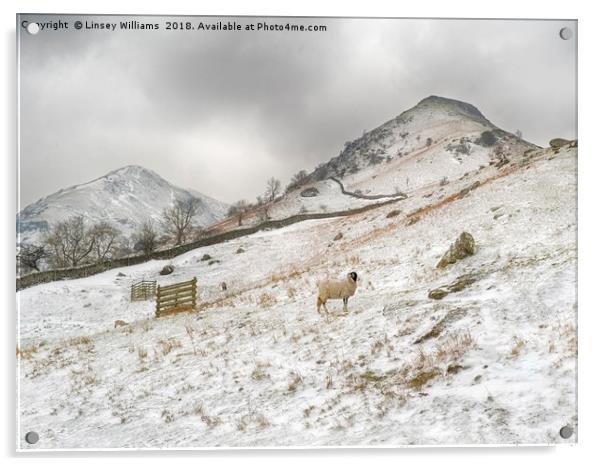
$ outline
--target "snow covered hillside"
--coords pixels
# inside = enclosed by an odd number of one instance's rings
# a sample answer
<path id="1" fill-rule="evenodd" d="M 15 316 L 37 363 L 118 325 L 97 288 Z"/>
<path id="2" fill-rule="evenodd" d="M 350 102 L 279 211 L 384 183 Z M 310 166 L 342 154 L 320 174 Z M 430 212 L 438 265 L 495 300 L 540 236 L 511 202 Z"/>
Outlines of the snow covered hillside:
<path id="1" fill-rule="evenodd" d="M 193 223 L 198 226 L 208 226 L 224 218 L 227 210 L 227 205 L 195 191 L 182 189 L 171 184 L 156 173 L 143 167 L 131 165 L 121 168 L 90 182 L 61 190 L 25 207 L 17 216 L 17 243 L 31 243 L 39 241 L 43 232 L 54 223 L 76 215 L 82 215 L 91 222 L 108 221 L 127 237 L 131 236 L 142 223 L 150 219 L 158 222 L 161 218 L 162 211 L 176 200 L 197 199 L 199 207 Z"/>
<path id="2" fill-rule="evenodd" d="M 478 109 L 468 103 L 436 96 L 431 96 L 377 128 L 346 144 L 340 155 L 321 165 L 308 175 L 307 182 L 270 206 L 269 217 L 275 219 L 303 213 L 332 212 L 383 202 L 377 199 L 364 199 L 343 194 L 331 177 L 342 181 L 347 191 L 365 196 L 390 195 L 404 193 L 409 195 L 426 194 L 437 191 L 443 194 L 452 186 L 440 190 L 440 186 L 465 181 L 472 174 L 480 170 L 482 175 L 502 166 L 511 160 L 520 159 L 526 150 L 536 150 L 536 146 L 498 128 L 483 116 Z M 257 215 L 249 213 L 246 220 L 252 223 Z M 225 221 L 224 227 L 237 227 L 232 221 Z M 302 195 L 309 189 L 315 190 L 310 197 Z"/>
<path id="3" fill-rule="evenodd" d="M 437 124 L 421 133 L 434 138 L 427 149 L 408 143 L 409 154 L 387 163 L 364 166 L 342 178 L 347 188 L 390 194 L 395 178 L 409 198 L 361 214 L 303 222 L 191 251 L 170 261 L 153 261 L 88 277 L 39 285 L 18 292 L 19 320 L 18 374 L 19 394 L 17 444 L 20 449 L 73 448 L 464 444 L 544 444 L 576 441 L 576 435 L 565 441 L 557 433 L 564 424 L 576 427 L 576 185 L 577 147 L 536 149 L 519 140 L 506 140 L 512 154 L 507 161 L 495 159 L 490 149 L 471 142 L 468 154 L 444 148 L 467 133 L 475 140 L 489 124 L 470 107 L 463 107 L 457 134 L 447 131 L 437 143 Z M 154 302 L 129 302 L 130 284 L 145 277 L 164 285 L 193 278 L 198 278 L 199 306 L 195 312 L 154 319 Z M 359 274 L 359 287 L 344 316 L 341 301 L 328 301 L 331 318 L 318 315 L 315 308 L 317 279 L 342 276 L 353 270 Z M 476 253 L 441 270 L 435 266 L 448 247 L 465 230 L 476 242 Z M 327 199 L 291 197 L 282 201 L 288 212 L 297 212 L 304 200 L 335 211 Z M 429 299 L 429 291 L 455 283 L 464 284 L 441 299 Z M 30 429 L 40 433 L 40 442 L 30 446 L 22 439 Z M 337 185 L 323 177 L 316 185 L 335 194 Z M 176 268 L 172 275 L 160 276 L 158 272 L 169 262 Z M 131 324 L 114 329 L 117 318 Z M 350 203 L 367 202 L 345 196 Z"/>

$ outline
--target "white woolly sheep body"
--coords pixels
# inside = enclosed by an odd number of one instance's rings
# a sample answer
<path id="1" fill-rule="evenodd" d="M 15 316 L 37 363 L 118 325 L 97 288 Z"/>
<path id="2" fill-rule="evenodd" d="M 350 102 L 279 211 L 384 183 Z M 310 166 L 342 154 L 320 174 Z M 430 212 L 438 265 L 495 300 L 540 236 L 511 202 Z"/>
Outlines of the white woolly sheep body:
<path id="1" fill-rule="evenodd" d="M 344 311 L 347 312 L 347 305 L 349 297 L 353 296 L 357 288 L 357 275 L 355 272 L 351 272 L 342 280 L 325 280 L 318 282 L 317 310 L 320 314 L 322 305 L 328 315 L 328 310 L 326 306 L 326 301 L 330 299 L 342 299 L 344 304 Z"/>

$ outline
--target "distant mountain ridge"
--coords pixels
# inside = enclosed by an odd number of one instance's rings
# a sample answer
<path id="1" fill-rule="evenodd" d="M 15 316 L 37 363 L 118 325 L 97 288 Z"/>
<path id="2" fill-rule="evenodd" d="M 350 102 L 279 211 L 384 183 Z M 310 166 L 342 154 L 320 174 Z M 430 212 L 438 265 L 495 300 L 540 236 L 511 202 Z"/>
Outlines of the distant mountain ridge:
<path id="1" fill-rule="evenodd" d="M 150 219 L 156 222 L 158 229 L 163 210 L 178 200 L 195 199 L 198 204 L 198 209 L 193 221 L 196 226 L 207 226 L 224 219 L 228 205 L 196 191 L 180 188 L 170 183 L 152 170 L 136 165 L 128 165 L 88 182 L 62 189 L 27 206 L 17 214 L 17 243 L 39 242 L 42 234 L 55 223 L 76 215 L 82 215 L 91 222 L 108 221 L 127 237 L 132 235 L 143 222 Z"/>

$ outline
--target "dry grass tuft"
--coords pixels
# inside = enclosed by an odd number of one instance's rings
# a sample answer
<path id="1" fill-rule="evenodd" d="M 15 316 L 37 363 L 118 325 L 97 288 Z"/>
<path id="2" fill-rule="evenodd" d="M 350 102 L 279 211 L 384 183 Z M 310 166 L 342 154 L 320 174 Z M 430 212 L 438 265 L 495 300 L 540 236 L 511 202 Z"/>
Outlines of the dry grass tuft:
<path id="1" fill-rule="evenodd" d="M 211 416 L 206 413 L 203 404 L 199 402 L 194 406 L 193 411 L 196 415 L 200 416 L 201 420 L 210 428 L 212 429 L 221 423 L 221 419 L 217 416 Z"/>
<path id="2" fill-rule="evenodd" d="M 371 348 L 371 354 L 374 355 L 378 353 L 384 349 L 386 349 L 388 353 L 390 353 L 394 350 L 387 335 L 385 334 L 383 338 L 382 339 L 378 339 L 373 342 Z"/>
<path id="3" fill-rule="evenodd" d="M 276 283 L 284 281 L 287 281 L 301 277 L 302 274 L 307 272 L 310 269 L 297 270 L 299 269 L 294 269 L 290 271 L 274 274 L 271 275 L 270 279 L 270 283 Z"/>
<path id="4" fill-rule="evenodd" d="M 263 308 L 268 308 L 274 306 L 277 302 L 276 298 L 270 293 L 266 292 L 263 292 L 259 297 L 257 301 L 257 305 Z"/>
<path id="5" fill-rule="evenodd" d="M 270 426 L 270 422 L 268 420 L 263 414 L 259 413 L 253 411 L 236 419 L 235 422 L 236 429 L 242 432 L 246 431 L 249 426 L 254 425 L 258 429 L 262 430 Z"/>
<path id="6" fill-rule="evenodd" d="M 92 344 L 92 338 L 88 336 L 83 336 L 79 337 L 76 337 L 69 339 L 67 343 L 72 346 L 84 345 L 88 345 Z"/>
<path id="7" fill-rule="evenodd" d="M 446 341 L 436 346 L 435 352 L 436 360 L 440 362 L 445 360 L 452 359 L 452 360 L 459 359 L 467 350 L 476 345 L 469 331 L 464 332 L 452 334 Z"/>
<path id="8" fill-rule="evenodd" d="M 406 382 L 407 386 L 412 389 L 417 391 L 421 389 L 426 384 L 431 380 L 435 378 L 440 372 L 436 369 L 430 369 L 421 371 L 416 374 L 412 377 Z"/>
<path id="9" fill-rule="evenodd" d="M 97 385 L 98 381 L 96 374 L 90 365 L 87 365 L 79 370 L 73 369 L 71 371 L 71 387 L 73 393 L 81 393 L 85 389 L 91 392 L 92 388 L 90 387 Z"/>
<path id="10" fill-rule="evenodd" d="M 361 261 L 358 255 L 353 255 L 347 259 L 347 264 L 352 265 L 359 265 Z"/>
<path id="11" fill-rule="evenodd" d="M 34 344 L 31 344 L 22 348 L 20 348 L 17 344 L 16 351 L 16 355 L 18 358 L 25 359 L 30 359 L 33 355 L 34 354 L 38 352 L 39 346 Z"/>
<path id="12" fill-rule="evenodd" d="M 296 392 L 299 386 L 303 383 L 303 379 L 299 373 L 297 372 L 291 372 L 290 374 L 292 378 L 291 379 L 288 386 L 288 393 L 292 393 Z"/>
<path id="13" fill-rule="evenodd" d="M 314 405 L 310 405 L 303 409 L 303 414 L 305 418 L 309 417 L 311 413 L 315 408 L 315 406 Z"/>
<path id="14" fill-rule="evenodd" d="M 173 337 L 166 339 L 158 340 L 157 344 L 159 348 L 159 352 L 165 356 L 175 349 L 182 347 L 182 343 L 177 339 Z"/>
<path id="15" fill-rule="evenodd" d="M 251 379 L 255 381 L 260 381 L 265 380 L 270 378 L 270 376 L 265 370 L 265 368 L 270 366 L 268 364 L 256 363 L 255 367 L 252 372 L 251 375 Z"/>
<path id="16" fill-rule="evenodd" d="M 161 416 L 164 420 L 165 423 L 170 423 L 174 421 L 175 420 L 175 416 L 170 410 L 166 409 L 164 409 L 161 414 Z"/>
<path id="17" fill-rule="evenodd" d="M 143 363 L 146 359 L 148 355 L 148 351 L 143 347 L 138 347 L 138 356 L 140 363 Z"/>
<path id="18" fill-rule="evenodd" d="M 515 335 L 513 338 L 513 345 L 510 354 L 511 358 L 517 358 L 524 348 L 526 344 L 525 340 Z"/>
<path id="19" fill-rule="evenodd" d="M 191 345 L 193 349 L 193 353 L 196 357 L 197 354 L 194 337 L 195 331 L 196 333 L 196 328 L 191 322 L 187 322 L 185 325 L 185 330 L 191 342 Z"/>

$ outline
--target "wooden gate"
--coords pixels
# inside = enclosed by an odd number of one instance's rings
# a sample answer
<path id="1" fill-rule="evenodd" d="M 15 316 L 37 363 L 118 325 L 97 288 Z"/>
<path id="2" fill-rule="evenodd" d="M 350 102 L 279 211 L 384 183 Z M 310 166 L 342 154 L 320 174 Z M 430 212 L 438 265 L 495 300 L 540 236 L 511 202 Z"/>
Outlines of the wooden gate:
<path id="1" fill-rule="evenodd" d="M 157 286 L 156 293 L 156 317 L 161 317 L 167 315 L 185 311 L 189 311 L 195 308 L 196 304 L 197 286 L 197 281 L 196 277 L 189 281 L 166 286 Z"/>
<path id="2" fill-rule="evenodd" d="M 157 281 L 150 281 L 142 280 L 131 285 L 131 301 L 147 300 L 154 297 L 156 292 L 157 286 Z"/>

